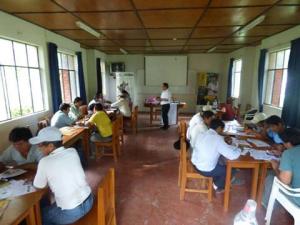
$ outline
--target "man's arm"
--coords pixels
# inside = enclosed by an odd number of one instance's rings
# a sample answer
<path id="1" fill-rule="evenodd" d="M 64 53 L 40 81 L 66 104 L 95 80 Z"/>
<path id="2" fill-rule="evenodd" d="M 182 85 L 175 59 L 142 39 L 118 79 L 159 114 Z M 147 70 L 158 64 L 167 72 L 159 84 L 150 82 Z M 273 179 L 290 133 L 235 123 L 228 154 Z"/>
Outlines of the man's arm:
<path id="1" fill-rule="evenodd" d="M 241 150 L 237 147 L 236 147 L 226 144 L 222 136 L 221 139 L 219 141 L 217 148 L 218 148 L 218 152 L 225 157 L 230 160 L 232 160 L 236 159 L 240 156 Z"/>
<path id="2" fill-rule="evenodd" d="M 280 181 L 287 185 L 290 185 L 292 178 L 292 172 L 287 170 L 288 171 L 283 171 L 279 169 L 279 162 L 277 161 L 271 161 L 272 167 Z"/>

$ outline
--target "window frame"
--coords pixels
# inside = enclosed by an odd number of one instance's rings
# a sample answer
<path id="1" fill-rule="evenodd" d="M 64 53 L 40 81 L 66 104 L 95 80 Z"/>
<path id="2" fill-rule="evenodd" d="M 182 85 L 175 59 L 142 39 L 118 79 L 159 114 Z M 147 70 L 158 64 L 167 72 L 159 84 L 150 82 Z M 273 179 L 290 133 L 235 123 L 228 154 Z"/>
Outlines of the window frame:
<path id="1" fill-rule="evenodd" d="M 31 43 L 16 40 L 0 36 L 0 39 L 11 42 L 13 58 L 14 65 L 0 64 L 0 76 L 1 82 L 4 88 L 3 93 L 4 102 L 7 118 L 8 119 L 0 120 L 0 124 L 6 123 L 17 119 L 21 119 L 35 114 L 44 112 L 48 110 L 46 103 L 47 103 L 44 82 L 44 77 L 42 71 L 40 57 L 40 50 L 39 46 Z M 9 95 L 8 91 L 6 75 L 5 68 L 13 68 L 17 86 L 16 88 L 18 96 L 18 106 L 20 114 L 21 115 L 13 117 L 11 108 L 10 107 L 10 101 L 8 95 Z M 30 94 L 31 112 L 24 115 L 24 109 L 22 106 L 20 90 L 20 84 L 18 76 L 18 69 L 26 69 L 28 76 L 28 81 L 30 89 Z M 32 83 L 31 70 L 37 70 L 39 74 L 39 80 L 42 97 L 42 110 L 35 110 L 33 91 L 32 87 Z M 16 55 L 14 43 L 25 45 L 26 59 L 27 66 L 21 65 L 17 65 L 16 59 Z M 37 67 L 30 66 L 29 63 L 28 46 L 36 48 L 37 62 Z"/>
<path id="2" fill-rule="evenodd" d="M 277 70 L 282 70 L 282 78 L 280 90 L 281 92 L 282 88 L 283 77 L 286 69 L 286 76 L 288 76 L 287 71 L 288 73 L 288 62 L 286 68 L 284 67 L 285 65 L 284 64 L 286 57 L 286 50 L 290 50 L 290 46 L 284 45 L 286 46 L 281 46 L 281 48 L 272 49 L 272 50 L 268 52 L 267 59 L 265 66 L 265 72 L 263 90 L 263 104 L 269 107 L 281 109 L 283 108 L 283 105 L 280 104 L 281 103 L 281 95 L 279 98 L 279 103 L 278 105 L 276 105 L 272 104 L 273 93 L 274 87 L 275 78 L 275 74 Z M 272 88 L 271 91 L 270 100 L 271 98 L 270 103 L 267 103 L 266 98 L 268 97 L 267 95 L 268 75 L 270 71 L 274 71 Z M 279 68 L 276 68 L 277 56 L 279 52 L 283 52 L 284 53 L 283 58 L 283 66 Z M 275 53 L 274 66 L 274 68 L 269 68 L 270 60 L 270 55 Z M 284 98 L 282 101 L 282 104 L 284 103 Z M 289 53 L 289 58 L 290 56 L 290 51 Z M 285 85 L 284 90 L 286 87 Z"/>
<path id="3" fill-rule="evenodd" d="M 65 50 L 59 49 L 58 48 L 57 54 L 58 62 L 59 75 L 61 91 L 62 102 L 71 103 L 73 102 L 74 98 L 80 96 L 80 88 L 79 83 L 78 68 L 77 55 L 73 52 L 63 51 Z M 70 102 L 66 102 L 65 100 L 64 87 L 64 83 L 61 79 L 62 73 L 63 70 L 67 71 L 70 90 Z M 69 72 L 73 72 L 75 77 L 75 92 L 76 92 L 75 96 L 73 96 L 72 91 L 72 83 L 70 77 L 71 77 L 71 73 Z M 62 55 L 66 55 L 67 57 L 67 59 L 68 69 L 64 69 L 62 65 L 63 65 L 63 59 Z M 69 57 L 70 55 L 73 59 L 73 61 L 74 69 L 70 69 Z M 61 55 L 60 59 L 61 59 L 59 63 L 59 59 L 58 55 L 60 54 Z M 59 66 L 59 65 L 61 65 L 61 69 Z"/>
<path id="4" fill-rule="evenodd" d="M 242 58 L 237 58 L 239 59 L 234 59 L 233 63 L 232 72 L 231 70 L 232 75 L 231 86 L 231 97 L 237 99 L 239 99 L 240 95 L 241 79 L 243 65 L 243 61 Z M 234 96 L 234 91 L 236 78 L 236 74 L 240 74 L 239 81 L 239 85 L 238 96 Z M 239 60 L 241 63 L 241 67 L 240 71 L 236 71 L 236 65 Z"/>

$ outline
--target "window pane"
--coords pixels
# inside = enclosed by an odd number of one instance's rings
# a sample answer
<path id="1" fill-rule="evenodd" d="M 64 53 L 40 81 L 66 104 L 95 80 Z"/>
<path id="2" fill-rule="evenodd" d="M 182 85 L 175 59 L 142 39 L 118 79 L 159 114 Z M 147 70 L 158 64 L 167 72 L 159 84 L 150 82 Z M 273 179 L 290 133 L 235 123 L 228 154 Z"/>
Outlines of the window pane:
<path id="1" fill-rule="evenodd" d="M 14 45 L 14 51 L 16 63 L 17 66 L 28 66 L 27 61 L 26 48 L 25 44 L 14 42 L 13 47 Z"/>
<path id="2" fill-rule="evenodd" d="M 240 75 L 241 75 L 240 73 L 236 73 L 235 75 L 234 90 L 234 95 L 233 97 L 237 98 L 239 97 L 240 83 Z"/>
<path id="3" fill-rule="evenodd" d="M 280 98 L 280 102 L 279 106 L 282 107 L 283 107 L 284 97 L 285 99 L 285 94 L 287 79 L 287 70 L 286 68 L 283 72 L 283 75 L 281 89 Z"/>
<path id="4" fill-rule="evenodd" d="M 236 63 L 235 72 L 241 72 L 242 64 L 242 60 L 237 60 Z"/>
<path id="5" fill-rule="evenodd" d="M 62 59 L 61 57 L 61 53 L 58 53 L 58 65 L 60 70 L 62 67 L 61 61 Z"/>
<path id="6" fill-rule="evenodd" d="M 27 68 L 17 68 L 17 73 L 19 88 L 19 92 L 21 93 L 22 97 L 20 98 L 22 111 L 22 115 L 24 115 L 29 114 L 33 112 L 32 105 L 31 89 L 29 77 L 28 70 Z"/>
<path id="7" fill-rule="evenodd" d="M 38 68 L 39 66 L 38 60 L 38 56 L 37 47 L 27 45 L 27 49 L 28 59 L 29 67 L 34 67 Z"/>
<path id="8" fill-rule="evenodd" d="M 73 100 L 77 95 L 76 80 L 75 73 L 72 71 L 70 71 L 70 75 L 71 91 L 71 100 Z"/>
<path id="9" fill-rule="evenodd" d="M 62 70 L 62 78 L 61 80 L 63 88 L 62 90 L 64 97 L 64 102 L 69 103 L 71 103 L 72 102 L 71 97 L 71 92 L 70 81 L 69 74 L 68 70 Z"/>
<path id="10" fill-rule="evenodd" d="M 279 51 L 281 52 L 277 52 L 276 63 L 276 68 L 279 69 L 283 68 L 284 60 L 284 51 Z"/>
<path id="11" fill-rule="evenodd" d="M 12 42 L 7 40 L 1 39 L 0 40 L 0 47 L 1 51 L 0 58 L 0 64 L 3 65 L 14 65 L 14 58 L 13 53 Z"/>
<path id="12" fill-rule="evenodd" d="M 68 66 L 69 70 L 75 70 L 74 65 L 74 57 L 70 55 L 68 55 L 68 64 L 69 68 Z"/>
<path id="13" fill-rule="evenodd" d="M 20 104 L 19 99 L 18 90 L 18 86 L 16 76 L 16 72 L 14 67 L 5 67 L 5 77 L 6 81 L 8 98 L 9 102 L 9 106 L 11 114 L 11 117 L 14 118 L 20 116 L 21 116 Z"/>
<path id="14" fill-rule="evenodd" d="M 269 56 L 269 63 L 268 68 L 271 69 L 275 69 L 275 63 L 276 57 L 276 53 L 271 53 Z"/>
<path id="15" fill-rule="evenodd" d="M 62 58 L 62 68 L 60 69 L 68 69 L 68 66 L 67 55 L 63 54 L 61 54 Z"/>
<path id="16" fill-rule="evenodd" d="M 268 72 L 266 81 L 266 85 L 265 102 L 267 104 L 271 104 L 272 94 L 273 89 L 274 77 L 274 71 L 272 70 Z"/>
<path id="17" fill-rule="evenodd" d="M 33 87 L 35 88 L 32 88 L 33 104 L 34 108 L 34 112 L 36 112 L 44 110 L 43 96 L 42 91 L 41 81 L 40 77 L 40 73 L 39 69 L 30 69 L 30 77 L 31 87 Z"/>
<path id="18" fill-rule="evenodd" d="M 284 67 L 284 68 L 288 68 L 288 64 L 290 53 L 290 49 L 289 49 L 285 50 Z"/>
<path id="19" fill-rule="evenodd" d="M 6 106 L 5 90 L 4 81 L 4 68 L 2 67 L 0 67 L 0 121 L 6 120 L 9 119 L 9 113 Z"/>
<path id="20" fill-rule="evenodd" d="M 272 97 L 272 105 L 279 106 L 280 101 L 281 87 L 282 80 L 283 74 L 283 70 L 276 70 L 275 73 L 274 79 L 274 83 Z"/>

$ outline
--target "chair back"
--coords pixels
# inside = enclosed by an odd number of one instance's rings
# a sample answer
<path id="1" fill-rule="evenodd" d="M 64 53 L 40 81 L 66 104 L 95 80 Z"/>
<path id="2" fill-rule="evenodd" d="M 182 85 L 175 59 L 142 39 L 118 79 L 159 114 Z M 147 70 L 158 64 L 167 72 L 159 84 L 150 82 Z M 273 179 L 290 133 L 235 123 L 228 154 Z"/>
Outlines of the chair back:
<path id="1" fill-rule="evenodd" d="M 120 112 L 117 116 L 117 120 L 119 124 L 117 125 L 119 125 L 119 129 L 123 131 L 124 127 L 124 121 L 123 116 Z"/>
<path id="2" fill-rule="evenodd" d="M 88 115 L 88 105 L 83 105 L 79 107 L 80 114 L 83 115 Z"/>
<path id="3" fill-rule="evenodd" d="M 249 121 L 253 119 L 255 115 L 258 111 L 257 109 L 252 109 L 248 110 L 245 114 L 244 119 L 244 121 Z"/>
<path id="4" fill-rule="evenodd" d="M 179 124 L 179 127 L 180 137 L 184 137 L 185 141 L 186 140 L 186 136 L 187 128 L 186 122 L 183 120 L 181 120 Z"/>
<path id="5" fill-rule="evenodd" d="M 50 126 L 50 122 L 49 118 L 44 118 L 44 119 L 39 121 L 37 125 L 38 130 L 37 128 L 37 135 L 39 131 L 44 128 L 48 126 Z"/>
<path id="6" fill-rule="evenodd" d="M 131 123 L 132 129 L 134 133 L 137 133 L 137 129 L 138 113 L 138 106 L 135 106 L 131 116 Z"/>
<path id="7" fill-rule="evenodd" d="M 182 173 L 185 174 L 187 173 L 187 148 L 186 139 L 183 137 L 181 137 L 180 140 L 180 157 L 182 169 Z"/>

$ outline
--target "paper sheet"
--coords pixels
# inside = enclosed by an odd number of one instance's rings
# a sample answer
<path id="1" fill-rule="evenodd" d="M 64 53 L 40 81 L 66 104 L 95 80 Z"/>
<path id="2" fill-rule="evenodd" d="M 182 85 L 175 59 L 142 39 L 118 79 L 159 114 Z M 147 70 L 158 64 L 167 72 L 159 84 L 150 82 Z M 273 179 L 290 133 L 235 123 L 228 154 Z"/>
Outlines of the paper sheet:
<path id="1" fill-rule="evenodd" d="M 4 179 L 13 177 L 18 176 L 27 172 L 26 170 L 20 169 L 7 169 L 7 170 L 0 174 L 0 179 Z"/>
<path id="2" fill-rule="evenodd" d="M 263 141 L 255 139 L 248 139 L 248 143 L 249 142 L 253 143 L 256 147 L 269 147 L 271 146 L 267 143 Z"/>
<path id="3" fill-rule="evenodd" d="M 267 152 L 262 150 L 257 150 L 250 148 L 244 148 L 243 153 L 242 151 L 242 155 L 246 155 L 247 153 L 248 152 L 249 152 L 251 157 L 257 160 L 264 160 L 268 161 L 275 160 L 280 160 L 280 158 L 276 157 L 277 156 L 267 154 Z"/>
<path id="4" fill-rule="evenodd" d="M 237 145 L 241 145 L 251 147 L 251 145 L 245 140 L 241 140 L 236 138 L 232 138 L 233 144 L 237 146 Z"/>
<path id="5" fill-rule="evenodd" d="M 36 191 L 36 190 L 31 183 L 29 183 L 24 180 L 10 180 L 8 185 L 1 188 L 0 189 L 0 199 L 4 199 L 6 198 L 19 196 L 30 193 Z"/>

